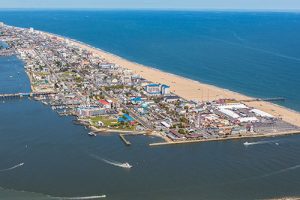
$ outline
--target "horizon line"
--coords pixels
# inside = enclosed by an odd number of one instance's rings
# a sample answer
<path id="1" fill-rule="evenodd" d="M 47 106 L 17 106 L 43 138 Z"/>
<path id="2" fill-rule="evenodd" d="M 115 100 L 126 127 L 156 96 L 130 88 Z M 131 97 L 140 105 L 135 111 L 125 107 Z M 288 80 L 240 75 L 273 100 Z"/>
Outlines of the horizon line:
<path id="1" fill-rule="evenodd" d="M 300 8 L 298 9 L 276 9 L 272 8 L 268 9 L 257 9 L 237 8 L 87 8 L 66 8 L 62 7 L 44 8 L 1 8 L 0 6 L 0 11 L 40 11 L 38 10 L 45 11 L 43 10 L 52 11 L 208 11 L 229 12 L 300 12 Z"/>

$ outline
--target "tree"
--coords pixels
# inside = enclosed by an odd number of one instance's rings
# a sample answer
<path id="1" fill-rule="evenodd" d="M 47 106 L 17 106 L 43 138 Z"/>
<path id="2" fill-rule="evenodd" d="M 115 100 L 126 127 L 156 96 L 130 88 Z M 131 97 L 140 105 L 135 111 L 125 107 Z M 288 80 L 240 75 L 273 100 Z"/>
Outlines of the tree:
<path id="1" fill-rule="evenodd" d="M 180 120 L 180 122 L 184 123 L 188 123 L 188 119 L 184 117 L 181 117 Z"/>
<path id="2" fill-rule="evenodd" d="M 182 134 L 186 134 L 186 131 L 184 129 L 180 129 L 179 128 L 178 133 Z"/>

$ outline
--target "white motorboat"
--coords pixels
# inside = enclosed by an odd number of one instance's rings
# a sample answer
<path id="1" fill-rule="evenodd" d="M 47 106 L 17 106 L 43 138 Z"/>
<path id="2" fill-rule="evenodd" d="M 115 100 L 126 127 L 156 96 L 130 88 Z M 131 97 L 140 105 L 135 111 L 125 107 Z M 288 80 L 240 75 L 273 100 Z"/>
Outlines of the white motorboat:
<path id="1" fill-rule="evenodd" d="M 95 136 L 97 135 L 93 132 L 89 132 L 88 135 L 91 136 Z"/>
<path id="2" fill-rule="evenodd" d="M 127 163 L 124 163 L 120 164 L 120 167 L 127 168 L 132 168 L 132 164 L 131 166 L 130 164 L 126 162 Z"/>
<path id="3" fill-rule="evenodd" d="M 246 142 L 242 143 L 246 146 L 250 145 L 252 143 Z"/>

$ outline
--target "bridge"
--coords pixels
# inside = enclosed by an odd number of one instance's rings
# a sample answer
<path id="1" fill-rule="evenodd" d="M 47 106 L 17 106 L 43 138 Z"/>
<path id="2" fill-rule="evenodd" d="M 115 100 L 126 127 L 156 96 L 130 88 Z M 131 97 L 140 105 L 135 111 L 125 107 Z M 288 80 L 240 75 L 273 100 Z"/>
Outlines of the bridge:
<path id="1" fill-rule="evenodd" d="M 0 99 L 7 99 L 16 98 L 31 97 L 43 96 L 47 96 L 53 94 L 57 94 L 54 92 L 30 92 L 28 93 L 18 93 L 4 94 L 0 94 Z"/>

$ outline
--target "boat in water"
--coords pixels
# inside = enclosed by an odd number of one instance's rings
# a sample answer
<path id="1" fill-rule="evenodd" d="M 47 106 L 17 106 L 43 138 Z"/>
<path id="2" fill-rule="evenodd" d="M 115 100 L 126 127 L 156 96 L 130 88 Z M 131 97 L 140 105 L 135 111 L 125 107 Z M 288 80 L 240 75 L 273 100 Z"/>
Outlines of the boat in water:
<path id="1" fill-rule="evenodd" d="M 128 162 L 124 163 L 123 163 L 118 166 L 125 168 L 130 168 L 128 169 L 132 168 L 132 164 L 131 166 Z"/>
<path id="2" fill-rule="evenodd" d="M 252 144 L 248 142 L 247 142 L 242 143 L 245 145 L 243 146 L 247 146 Z"/>
<path id="3" fill-rule="evenodd" d="M 124 168 L 125 168 L 129 169 L 133 167 L 133 166 L 128 163 L 129 162 L 124 162 L 124 163 L 112 160 L 109 160 L 105 159 L 93 154 L 90 155 L 90 156 L 98 160 L 100 160 L 108 164 L 119 167 Z"/>
<path id="4" fill-rule="evenodd" d="M 245 145 L 243 146 L 256 145 L 271 144 L 274 144 L 278 146 L 279 144 L 279 143 L 273 140 L 269 141 L 264 141 L 250 142 L 246 142 L 242 143 Z"/>
<path id="5" fill-rule="evenodd" d="M 89 132 L 88 135 L 91 136 L 98 136 L 93 132 Z"/>

